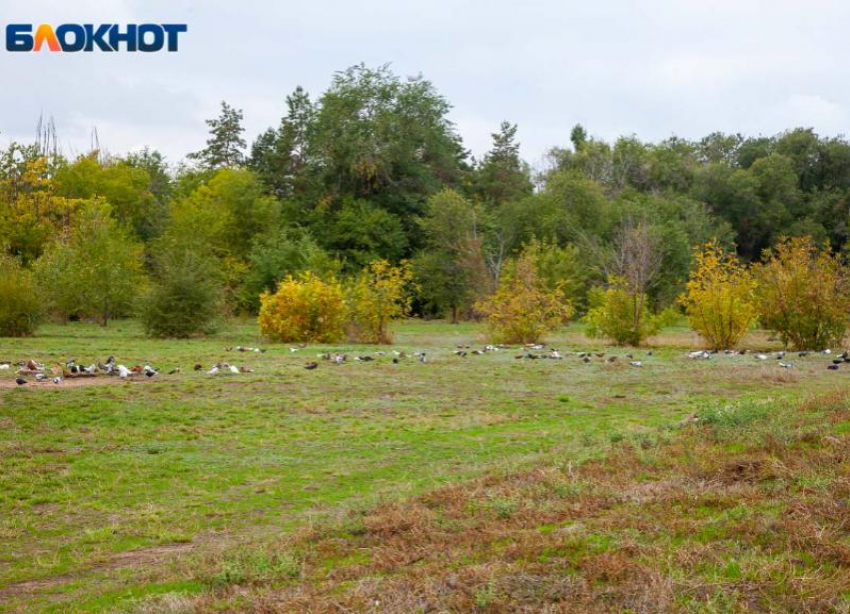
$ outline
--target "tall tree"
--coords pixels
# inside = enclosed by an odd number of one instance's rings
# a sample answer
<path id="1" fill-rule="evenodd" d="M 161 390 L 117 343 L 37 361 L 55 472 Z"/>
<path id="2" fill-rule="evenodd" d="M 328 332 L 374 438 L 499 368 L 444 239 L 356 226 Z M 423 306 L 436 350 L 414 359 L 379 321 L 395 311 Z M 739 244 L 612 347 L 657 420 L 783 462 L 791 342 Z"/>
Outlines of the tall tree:
<path id="1" fill-rule="evenodd" d="M 252 146 L 251 154 L 248 164 L 271 190 L 276 195 L 281 198 L 290 198 L 305 188 L 306 172 L 309 162 L 309 139 L 316 111 L 308 94 L 300 86 L 286 99 L 287 113 L 277 129 L 270 128 L 260 135 Z"/>
<path id="2" fill-rule="evenodd" d="M 531 194 L 533 189 L 528 166 L 519 156 L 520 143 L 516 141 L 517 125 L 505 121 L 501 123 L 499 132 L 492 134 L 493 145 L 476 170 L 476 191 L 481 199 L 490 206 L 497 207 L 504 203 L 519 200 Z"/>
<path id="3" fill-rule="evenodd" d="M 210 137 L 207 141 L 205 149 L 192 153 L 187 156 L 190 160 L 196 160 L 206 169 L 233 168 L 241 165 L 244 159 L 243 151 L 246 147 L 246 142 L 242 136 L 244 129 L 242 125 L 243 115 L 242 110 L 233 108 L 224 101 L 221 102 L 221 114 L 216 118 L 205 121 L 210 129 Z"/>

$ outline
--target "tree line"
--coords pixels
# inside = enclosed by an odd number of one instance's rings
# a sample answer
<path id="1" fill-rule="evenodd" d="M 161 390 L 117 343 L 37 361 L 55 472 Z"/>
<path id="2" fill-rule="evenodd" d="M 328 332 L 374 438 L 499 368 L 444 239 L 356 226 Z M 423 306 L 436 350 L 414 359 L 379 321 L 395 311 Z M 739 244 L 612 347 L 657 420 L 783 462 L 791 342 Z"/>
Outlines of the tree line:
<path id="1" fill-rule="evenodd" d="M 427 79 L 398 77 L 390 68 L 356 65 L 334 75 L 327 90 L 315 97 L 298 87 L 286 100 L 280 121 L 247 144 L 241 111 L 223 102 L 219 116 L 208 121 L 207 146 L 172 166 L 155 149 L 109 157 L 96 151 L 69 160 L 36 144 L 13 144 L 0 154 L 0 247 L 7 276 L 45 290 L 38 304 L 59 320 L 90 318 L 105 324 L 111 318 L 141 313 L 157 335 L 204 331 L 221 315 L 260 312 L 260 295 L 274 293 L 283 281 L 309 274 L 320 280 L 357 278 L 379 261 L 411 271 L 408 312 L 427 317 L 476 318 L 494 313 L 493 297 L 520 277 L 557 296 L 572 316 L 592 316 L 619 289 L 640 300 L 638 310 L 656 316 L 668 308 L 678 309 L 696 262 L 694 248 L 713 242 L 746 266 L 788 238 L 805 237 L 839 255 L 847 246 L 850 203 L 850 143 L 842 137 L 823 137 L 800 127 L 769 137 L 714 133 L 696 141 L 673 137 L 653 144 L 628 135 L 611 142 L 592 137 L 582 125 L 546 154 L 544 168 L 533 169 L 521 158 L 517 126 L 505 121 L 494 131 L 491 149 L 479 159 L 470 155 L 450 117 L 451 105 Z M 192 312 L 174 315 L 180 303 L 193 304 Z"/>

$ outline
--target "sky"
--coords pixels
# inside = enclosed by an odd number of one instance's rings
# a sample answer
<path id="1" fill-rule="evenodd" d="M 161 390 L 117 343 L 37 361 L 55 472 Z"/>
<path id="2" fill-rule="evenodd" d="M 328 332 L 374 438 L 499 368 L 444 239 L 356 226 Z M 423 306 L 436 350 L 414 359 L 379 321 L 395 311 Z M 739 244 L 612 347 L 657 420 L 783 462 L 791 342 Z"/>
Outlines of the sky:
<path id="1" fill-rule="evenodd" d="M 795 126 L 813 127 L 821 135 L 850 134 L 850 64 L 845 43 L 850 16 L 850 3 L 840 0 L 680 0 L 487 0 L 364 0 L 190 1 L 0 0 L 0 39 L 7 23 L 187 23 L 177 53 L 10 53 L 0 46 L 0 146 L 13 140 L 32 141 L 40 115 L 53 118 L 66 156 L 86 152 L 95 128 L 102 148 L 116 155 L 148 146 L 162 151 L 172 163 L 203 147 L 208 132 L 203 120 L 217 115 L 221 100 L 243 110 L 248 142 L 267 127 L 277 125 L 285 110 L 285 97 L 299 84 L 315 97 L 327 88 L 334 72 L 361 62 L 373 67 L 388 63 L 400 76 L 424 75 L 453 106 L 451 116 L 471 153 L 482 156 L 503 119 L 518 124 L 522 155 L 536 166 L 550 147 L 568 145 L 571 126 L 581 122 L 592 136 L 610 140 L 625 134 L 652 141 L 669 137 L 698 138 L 716 130 L 750 135 L 773 134 Z"/>

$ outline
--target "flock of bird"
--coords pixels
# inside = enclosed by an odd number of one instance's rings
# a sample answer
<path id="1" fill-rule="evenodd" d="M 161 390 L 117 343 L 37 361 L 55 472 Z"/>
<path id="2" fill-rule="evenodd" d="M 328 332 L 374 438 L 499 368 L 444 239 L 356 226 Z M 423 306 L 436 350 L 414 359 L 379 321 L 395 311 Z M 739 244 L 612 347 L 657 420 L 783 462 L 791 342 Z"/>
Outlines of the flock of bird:
<path id="1" fill-rule="evenodd" d="M 45 364 L 33 360 L 21 361 L 17 363 L 16 384 L 22 386 L 29 383 L 28 376 L 36 382 L 51 382 L 55 384 L 60 384 L 67 379 L 94 377 L 99 375 L 116 376 L 122 379 L 128 379 L 135 376 L 143 376 L 151 378 L 158 374 L 158 370 L 147 364 L 141 364 L 130 367 L 117 363 L 113 355 L 102 362 L 94 362 L 88 365 L 80 364 L 74 359 L 70 359 L 63 363 L 55 364 L 48 369 Z M 11 361 L 0 362 L 0 370 L 9 370 L 12 365 Z"/>
<path id="2" fill-rule="evenodd" d="M 15 363 L 17 376 L 15 381 L 20 387 L 29 384 L 31 379 L 36 382 L 60 384 L 67 379 L 101 376 L 114 376 L 124 380 L 138 377 L 155 378 L 161 370 L 149 364 L 137 364 L 131 367 L 118 363 L 113 355 L 102 362 L 96 362 L 86 365 L 69 358 L 64 364 L 55 364 L 48 369 L 44 364 L 31 360 Z M 575 357 L 585 363 L 597 362 L 614 363 L 621 359 L 633 367 L 643 367 L 646 359 L 653 356 L 653 351 L 646 351 L 639 359 L 633 352 L 620 355 L 597 351 L 566 352 L 544 344 L 526 344 L 513 357 L 518 360 L 563 360 L 569 357 Z M 366 363 L 389 355 L 393 364 L 414 360 L 424 364 L 429 362 L 429 355 L 423 350 L 408 353 L 398 350 L 384 351 L 380 350 L 369 354 L 358 354 L 350 358 L 348 354 L 337 352 L 327 352 L 316 355 L 320 361 L 333 366 L 340 366 L 349 362 Z M 718 355 L 737 356 L 751 355 L 757 361 L 776 360 L 779 367 L 789 369 L 795 368 L 795 363 L 790 361 L 791 355 L 785 351 L 765 353 L 743 349 L 719 351 L 713 350 L 697 350 L 686 353 L 690 360 L 709 360 Z M 194 364 L 194 372 L 204 372 L 210 376 L 251 373 L 254 369 L 226 362 L 216 362 L 208 369 L 200 363 Z M 458 345 L 451 353 L 463 359 L 507 351 L 515 351 L 515 347 L 503 345 L 486 345 L 481 348 L 474 348 L 469 345 Z M 834 371 L 839 369 L 841 364 L 850 363 L 850 350 L 833 355 L 829 348 L 818 353 L 831 358 L 827 368 Z M 229 352 L 264 354 L 267 350 L 263 348 L 243 346 L 223 348 Z M 307 370 L 319 369 L 320 362 L 311 359 L 302 366 Z M 0 371 L 12 369 L 13 363 L 9 361 L 0 361 Z M 306 343 L 289 348 L 290 353 L 296 353 L 307 348 Z M 168 376 L 182 372 L 179 366 L 168 371 Z M 815 352 L 798 352 L 797 357 L 804 358 Z"/>
<path id="3" fill-rule="evenodd" d="M 758 361 L 766 361 L 773 359 L 778 361 L 778 366 L 787 369 L 793 369 L 796 363 L 789 361 L 790 355 L 787 351 L 777 351 L 772 353 L 756 352 L 752 353 L 753 358 Z M 850 351 L 845 351 L 836 355 L 827 366 L 827 369 L 835 371 L 839 369 L 840 365 L 846 363 L 850 363 Z M 718 350 L 699 350 L 688 353 L 688 357 L 695 360 L 707 360 L 720 353 Z M 750 353 L 747 349 L 735 350 L 728 349 L 723 351 L 723 355 L 731 355 L 744 356 Z M 797 357 L 804 358 L 816 352 L 801 351 L 797 353 Z M 817 353 L 828 357 L 832 355 L 832 349 L 825 349 Z"/>

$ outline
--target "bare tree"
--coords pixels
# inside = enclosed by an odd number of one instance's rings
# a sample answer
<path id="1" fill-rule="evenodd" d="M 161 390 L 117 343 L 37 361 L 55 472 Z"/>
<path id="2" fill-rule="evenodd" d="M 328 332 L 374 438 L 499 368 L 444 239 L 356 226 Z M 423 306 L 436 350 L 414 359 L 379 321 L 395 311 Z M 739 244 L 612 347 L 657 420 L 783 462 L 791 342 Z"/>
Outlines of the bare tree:
<path id="1" fill-rule="evenodd" d="M 623 223 L 616 235 L 614 241 L 611 260 L 608 264 L 608 273 L 621 277 L 627 282 L 631 291 L 636 294 L 645 294 L 653 285 L 661 269 L 663 261 L 663 254 L 658 239 L 653 232 L 649 223 L 644 219 L 637 221 L 628 217 Z"/>
<path id="2" fill-rule="evenodd" d="M 663 263 L 663 253 L 659 239 L 645 218 L 638 220 L 627 218 L 623 223 L 615 236 L 610 250 L 602 260 L 604 269 L 609 279 L 616 277 L 622 281 L 633 299 L 632 303 L 633 307 L 632 314 L 634 330 L 639 330 L 645 307 L 647 293 L 656 282 Z"/>

